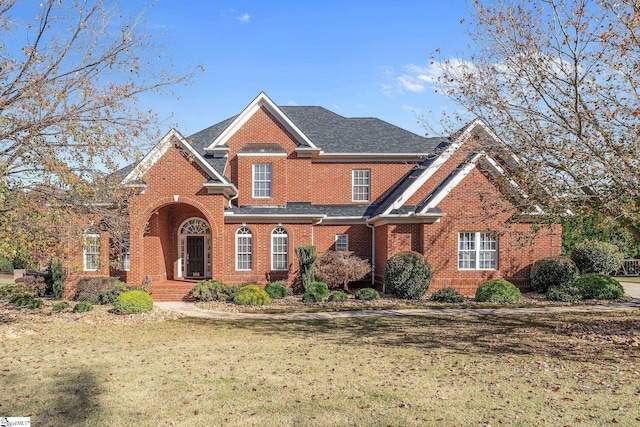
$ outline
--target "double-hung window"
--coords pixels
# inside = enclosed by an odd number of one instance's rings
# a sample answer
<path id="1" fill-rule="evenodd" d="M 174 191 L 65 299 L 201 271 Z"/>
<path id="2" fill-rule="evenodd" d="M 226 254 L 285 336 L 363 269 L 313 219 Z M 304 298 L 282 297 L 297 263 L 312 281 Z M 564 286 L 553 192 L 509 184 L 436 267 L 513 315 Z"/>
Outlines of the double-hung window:
<path id="1" fill-rule="evenodd" d="M 288 234 L 285 228 L 280 227 L 273 229 L 272 236 L 272 270 L 277 271 L 284 271 L 288 270 Z"/>
<path id="2" fill-rule="evenodd" d="M 120 263 L 120 267 L 122 271 L 130 271 L 130 241 L 129 234 L 124 234 L 122 237 L 121 248 Z"/>
<path id="3" fill-rule="evenodd" d="M 253 242 L 251 231 L 247 227 L 238 228 L 236 235 L 236 270 L 243 270 L 248 271 L 252 270 Z"/>
<path id="4" fill-rule="evenodd" d="M 335 250 L 338 251 L 347 251 L 349 250 L 348 239 L 348 235 L 346 234 L 337 234 L 335 238 Z"/>
<path id="5" fill-rule="evenodd" d="M 89 230 L 87 230 L 83 236 L 83 271 L 98 271 L 100 267 L 100 234 Z"/>
<path id="6" fill-rule="evenodd" d="M 486 232 L 460 232 L 458 238 L 458 270 L 493 270 L 497 269 L 497 238 L 494 233 Z"/>
<path id="7" fill-rule="evenodd" d="M 261 163 L 259 164 L 253 164 L 253 198 L 272 198 L 272 165 L 269 163 Z"/>
<path id="8" fill-rule="evenodd" d="M 370 169 L 356 169 L 352 171 L 352 201 L 357 202 L 366 202 L 370 201 Z"/>

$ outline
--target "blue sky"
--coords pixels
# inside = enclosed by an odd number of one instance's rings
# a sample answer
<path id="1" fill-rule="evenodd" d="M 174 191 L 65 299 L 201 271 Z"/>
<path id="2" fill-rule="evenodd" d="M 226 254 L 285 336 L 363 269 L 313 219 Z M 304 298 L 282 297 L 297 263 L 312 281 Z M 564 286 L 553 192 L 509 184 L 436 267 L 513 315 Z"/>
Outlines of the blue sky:
<path id="1" fill-rule="evenodd" d="M 442 1 L 248 1 L 160 0 L 147 14 L 148 29 L 179 69 L 190 69 L 201 64 L 205 71 L 197 74 L 189 86 L 175 88 L 181 99 L 153 96 L 142 99 L 161 116 L 166 130 L 175 125 L 182 134 L 189 135 L 239 112 L 263 90 L 279 105 L 320 105 L 347 117 L 374 116 L 419 134 L 427 132 L 417 121 L 416 113 L 437 119 L 443 109 L 457 109 L 444 97 L 435 93 L 431 85 L 430 54 L 438 49 L 452 56 L 464 51 L 468 42 L 461 19 L 468 17 L 468 4 L 464 0 Z M 127 8 L 143 8 L 148 2 L 137 0 L 127 2 Z"/>

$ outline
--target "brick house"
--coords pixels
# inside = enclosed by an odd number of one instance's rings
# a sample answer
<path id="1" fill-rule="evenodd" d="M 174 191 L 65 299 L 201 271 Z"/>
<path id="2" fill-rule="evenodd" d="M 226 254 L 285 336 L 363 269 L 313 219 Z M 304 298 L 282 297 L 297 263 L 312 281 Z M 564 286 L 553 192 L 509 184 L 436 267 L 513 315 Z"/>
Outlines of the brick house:
<path id="1" fill-rule="evenodd" d="M 212 277 L 227 283 L 260 282 L 295 279 L 297 265 L 294 247 L 313 243 L 320 253 L 327 250 L 348 250 L 372 262 L 375 285 L 381 288 L 386 260 L 399 251 L 413 250 L 424 254 L 435 270 L 430 292 L 451 285 L 470 296 L 485 279 L 502 277 L 526 288 L 530 264 L 543 257 L 560 254 L 561 232 L 558 226 L 539 227 L 536 222 L 543 210 L 526 202 L 526 195 L 506 173 L 510 159 L 498 155 L 500 142 L 479 118 L 450 138 L 425 138 L 374 118 L 346 118 L 321 107 L 276 106 L 263 92 L 239 114 L 186 138 L 173 129 L 137 164 L 121 170 L 122 184 L 136 191 L 129 201 L 130 227 L 128 250 L 123 250 L 120 267 L 128 283 L 141 283 L 146 275 L 152 279 L 152 295 L 157 299 L 181 298 L 197 279 Z M 84 240 L 82 267 L 86 274 L 98 271 L 108 262 L 108 236 L 89 230 Z M 177 292 L 167 294 L 167 287 L 173 287 Z"/>

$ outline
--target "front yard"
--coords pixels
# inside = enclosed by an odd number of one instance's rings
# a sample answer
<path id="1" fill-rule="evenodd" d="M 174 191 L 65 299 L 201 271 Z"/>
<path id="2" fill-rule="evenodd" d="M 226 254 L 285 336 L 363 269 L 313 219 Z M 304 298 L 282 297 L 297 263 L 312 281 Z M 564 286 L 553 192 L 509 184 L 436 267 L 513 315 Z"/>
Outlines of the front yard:
<path id="1" fill-rule="evenodd" d="M 639 347 L 640 313 L 637 309 L 610 313 L 531 315 L 523 313 L 513 315 L 352 318 L 323 321 L 223 321 L 183 319 L 135 324 L 86 322 L 79 312 L 77 319 L 43 310 L 41 316 L 21 317 L 22 308 L 1 307 L 0 328 L 12 327 L 22 333 L 0 340 L 0 384 L 3 391 L 0 412 L 3 416 L 31 416 L 33 425 L 51 426 L 64 425 L 185 425 L 192 426 L 229 425 L 236 426 L 259 425 L 400 425 L 405 426 L 452 425 L 633 425 L 640 422 L 640 353 Z"/>

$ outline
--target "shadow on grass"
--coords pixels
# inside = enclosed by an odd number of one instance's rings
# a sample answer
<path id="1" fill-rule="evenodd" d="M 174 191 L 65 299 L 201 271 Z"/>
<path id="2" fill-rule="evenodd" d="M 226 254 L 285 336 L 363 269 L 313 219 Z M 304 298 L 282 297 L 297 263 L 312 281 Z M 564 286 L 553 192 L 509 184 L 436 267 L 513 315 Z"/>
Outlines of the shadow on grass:
<path id="1" fill-rule="evenodd" d="M 102 388 L 95 375 L 84 367 L 73 370 L 66 370 L 51 389 L 39 390 L 39 394 L 53 396 L 55 399 L 44 399 L 48 404 L 40 407 L 32 398 L 28 404 L 29 414 L 37 425 L 68 426 L 84 425 L 100 411 L 100 407 L 96 397 L 102 393 Z M 20 406 L 15 403 L 17 407 L 12 407 L 11 404 L 3 404 L 3 412 L 15 416 L 28 416 L 18 412 Z M 20 379 L 19 375 L 12 380 L 28 382 L 32 380 L 28 378 Z"/>
<path id="2" fill-rule="evenodd" d="M 492 314 L 472 316 L 400 316 L 334 319 L 327 320 L 285 321 L 246 320 L 226 322 L 217 320 L 195 319 L 181 320 L 203 325 L 213 324 L 233 330 L 245 330 L 266 336 L 272 335 L 285 336 L 297 339 L 313 339 L 325 341 L 333 344 L 354 346 L 363 345 L 404 348 L 414 347 L 426 351 L 445 351 L 471 355 L 517 355 L 550 357 L 562 360 L 593 361 L 596 354 L 599 361 L 618 361 L 619 354 L 616 348 L 605 349 L 595 343 L 586 342 L 578 347 L 572 338 L 557 332 L 556 326 L 569 322 L 600 322 L 603 314 L 566 314 L 559 318 L 517 314 L 501 315 Z"/>

